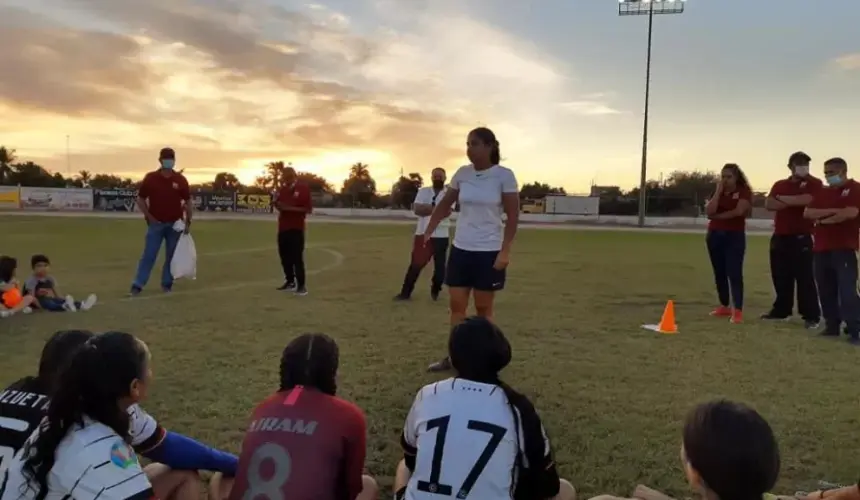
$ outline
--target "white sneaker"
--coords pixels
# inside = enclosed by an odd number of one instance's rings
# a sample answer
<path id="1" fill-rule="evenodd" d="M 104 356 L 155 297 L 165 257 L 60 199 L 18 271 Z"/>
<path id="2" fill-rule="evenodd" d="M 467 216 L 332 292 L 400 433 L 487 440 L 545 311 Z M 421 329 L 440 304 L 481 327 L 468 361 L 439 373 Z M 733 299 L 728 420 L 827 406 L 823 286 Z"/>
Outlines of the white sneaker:
<path id="1" fill-rule="evenodd" d="M 30 307 L 24 307 L 21 312 L 24 314 L 29 314 L 33 312 L 33 309 Z"/>
<path id="2" fill-rule="evenodd" d="M 64 309 L 67 311 L 71 312 L 75 312 L 77 311 L 77 307 L 75 305 L 74 299 L 72 295 L 67 295 L 65 298 Z"/>
<path id="3" fill-rule="evenodd" d="M 94 294 L 90 294 L 81 304 L 80 309 L 83 311 L 89 311 L 97 302 L 97 296 Z"/>
<path id="4" fill-rule="evenodd" d="M 0 318 L 7 318 L 11 316 L 12 315 L 12 311 L 5 309 L 0 309 Z"/>

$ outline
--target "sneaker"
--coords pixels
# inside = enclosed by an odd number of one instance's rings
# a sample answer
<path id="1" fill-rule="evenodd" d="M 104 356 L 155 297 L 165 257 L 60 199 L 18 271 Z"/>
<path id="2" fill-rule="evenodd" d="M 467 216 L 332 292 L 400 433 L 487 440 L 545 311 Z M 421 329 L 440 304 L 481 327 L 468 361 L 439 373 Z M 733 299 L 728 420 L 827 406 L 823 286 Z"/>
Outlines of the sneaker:
<path id="1" fill-rule="evenodd" d="M 393 300 L 396 301 L 406 301 L 410 300 L 410 297 L 402 294 L 398 294 L 394 296 Z"/>
<path id="2" fill-rule="evenodd" d="M 95 294 L 91 294 L 81 303 L 80 308 L 83 311 L 89 311 L 97 302 L 97 297 Z"/>
<path id="3" fill-rule="evenodd" d="M 804 328 L 812 330 L 817 329 L 820 327 L 820 321 L 818 320 L 804 320 Z"/>
<path id="4" fill-rule="evenodd" d="M 791 315 L 781 315 L 775 314 L 773 311 L 760 315 L 760 319 L 765 320 L 770 320 L 779 321 L 781 320 L 786 321 L 791 319 Z"/>
<path id="5" fill-rule="evenodd" d="M 712 311 L 709 315 L 716 317 L 732 317 L 732 309 L 726 306 L 719 306 Z"/>
<path id="6" fill-rule="evenodd" d="M 0 318 L 7 318 L 11 316 L 13 314 L 12 311 L 5 309 L 0 309 Z"/>
<path id="7" fill-rule="evenodd" d="M 285 281 L 282 285 L 276 288 L 276 290 L 283 291 L 295 291 L 297 287 L 295 282 Z"/>
<path id="8" fill-rule="evenodd" d="M 450 358 L 446 357 L 440 361 L 433 363 L 428 366 L 428 371 L 432 373 L 436 373 L 448 371 L 452 369 Z"/>
<path id="9" fill-rule="evenodd" d="M 77 310 L 73 296 L 69 295 L 65 296 L 65 301 L 63 306 L 66 311 L 72 312 L 76 312 Z"/>
<path id="10" fill-rule="evenodd" d="M 129 297 L 135 297 L 141 294 L 142 290 L 142 288 L 135 285 L 132 285 L 129 292 Z"/>
<path id="11" fill-rule="evenodd" d="M 852 344 L 853 345 L 860 345 L 860 336 L 856 335 L 852 335 L 854 336 L 849 336 L 848 340 L 847 338 L 848 343 Z"/>
<path id="12" fill-rule="evenodd" d="M 731 323 L 738 324 L 743 323 L 743 311 L 741 310 L 737 310 L 737 309 L 732 311 L 730 321 Z"/>
<path id="13" fill-rule="evenodd" d="M 24 314 L 29 314 L 33 312 L 33 309 L 30 307 L 24 307 L 21 312 Z"/>
<path id="14" fill-rule="evenodd" d="M 305 296 L 308 295 L 308 291 L 307 291 L 306 287 L 302 286 L 304 287 L 299 287 L 295 289 L 295 295 L 301 296 Z"/>
<path id="15" fill-rule="evenodd" d="M 172 286 L 162 286 L 162 292 L 165 293 L 171 293 L 172 291 Z"/>

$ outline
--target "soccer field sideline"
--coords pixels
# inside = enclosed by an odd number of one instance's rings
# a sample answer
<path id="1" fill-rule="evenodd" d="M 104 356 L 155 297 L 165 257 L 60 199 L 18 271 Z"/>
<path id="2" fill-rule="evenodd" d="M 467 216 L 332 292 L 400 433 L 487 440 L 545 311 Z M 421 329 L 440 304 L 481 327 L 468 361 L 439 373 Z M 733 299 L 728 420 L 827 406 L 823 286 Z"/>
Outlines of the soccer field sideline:
<path id="1" fill-rule="evenodd" d="M 686 234 L 704 234 L 707 227 L 648 227 L 642 228 L 633 226 L 600 224 L 583 224 L 575 223 L 555 224 L 522 222 L 518 225 L 522 228 L 546 230 L 579 231 L 646 232 Z M 73 218 L 135 219 L 141 218 L 140 214 L 131 212 L 23 212 L 0 212 L 4 215 L 23 217 L 33 216 L 42 217 Z M 415 225 L 415 219 L 400 219 L 359 217 L 353 218 L 322 216 L 313 216 L 308 219 L 309 223 L 390 225 Z M 195 220 L 218 221 L 247 221 L 275 223 L 275 217 L 262 214 L 248 214 L 195 212 Z M 747 228 L 747 234 L 755 236 L 765 236 L 771 234 L 771 230 Z"/>

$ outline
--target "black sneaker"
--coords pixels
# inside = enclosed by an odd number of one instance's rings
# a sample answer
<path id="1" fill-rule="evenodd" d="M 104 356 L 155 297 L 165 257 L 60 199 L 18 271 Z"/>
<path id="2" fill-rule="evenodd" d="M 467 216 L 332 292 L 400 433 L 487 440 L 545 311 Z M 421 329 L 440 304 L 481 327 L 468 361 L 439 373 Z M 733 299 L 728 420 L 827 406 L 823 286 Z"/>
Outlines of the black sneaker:
<path id="1" fill-rule="evenodd" d="M 131 287 L 128 295 L 131 297 L 135 297 L 141 294 L 142 290 L 143 289 L 135 285 L 132 285 Z"/>
<path id="2" fill-rule="evenodd" d="M 296 288 L 294 294 L 300 296 L 304 296 L 308 295 L 308 291 L 306 287 L 302 286 L 303 287 L 298 287 Z"/>
<path id="3" fill-rule="evenodd" d="M 789 315 L 780 315 L 776 314 L 772 311 L 761 315 L 760 318 L 764 320 L 769 320 L 780 321 L 789 320 L 791 316 Z"/>
<path id="4" fill-rule="evenodd" d="M 804 320 L 804 328 L 810 330 L 814 330 L 819 328 L 820 326 L 820 321 L 818 320 Z"/>
<path id="5" fill-rule="evenodd" d="M 855 334 L 853 335 L 849 335 L 848 340 L 847 338 L 848 343 L 852 344 L 853 345 L 860 345 L 860 335 Z"/>
<path id="6" fill-rule="evenodd" d="M 428 371 L 432 373 L 446 372 L 452 369 L 450 358 L 446 357 L 440 361 L 433 363 L 428 366 Z"/>
<path id="7" fill-rule="evenodd" d="M 410 297 L 402 294 L 398 294 L 394 296 L 393 300 L 396 301 L 406 301 L 410 300 Z"/>
<path id="8" fill-rule="evenodd" d="M 294 291 L 296 288 L 296 284 L 293 282 L 285 281 L 281 286 L 276 288 L 276 290 L 283 291 Z"/>
<path id="9" fill-rule="evenodd" d="M 433 301 L 437 301 L 439 297 L 440 293 L 441 290 L 437 290 L 433 289 L 430 293 L 431 298 Z"/>

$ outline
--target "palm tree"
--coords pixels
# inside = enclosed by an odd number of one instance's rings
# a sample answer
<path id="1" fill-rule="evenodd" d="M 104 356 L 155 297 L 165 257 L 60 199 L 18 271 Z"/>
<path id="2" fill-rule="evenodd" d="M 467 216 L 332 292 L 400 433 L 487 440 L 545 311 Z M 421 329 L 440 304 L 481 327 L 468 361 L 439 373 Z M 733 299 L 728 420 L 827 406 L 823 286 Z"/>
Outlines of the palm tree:
<path id="1" fill-rule="evenodd" d="M 83 170 L 79 171 L 77 176 L 78 178 L 84 186 L 89 186 L 89 184 L 92 178 L 92 174 L 87 170 Z"/>
<path id="2" fill-rule="evenodd" d="M 360 162 L 351 165 L 350 170 L 349 177 L 359 179 L 365 180 L 370 177 L 369 166 Z"/>
<path id="3" fill-rule="evenodd" d="M 0 184 L 5 184 L 12 174 L 13 173 L 11 165 L 15 162 L 17 158 L 14 149 L 10 149 L 0 145 Z"/>

